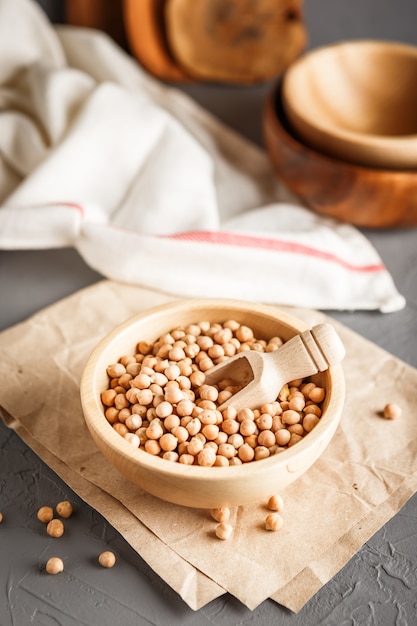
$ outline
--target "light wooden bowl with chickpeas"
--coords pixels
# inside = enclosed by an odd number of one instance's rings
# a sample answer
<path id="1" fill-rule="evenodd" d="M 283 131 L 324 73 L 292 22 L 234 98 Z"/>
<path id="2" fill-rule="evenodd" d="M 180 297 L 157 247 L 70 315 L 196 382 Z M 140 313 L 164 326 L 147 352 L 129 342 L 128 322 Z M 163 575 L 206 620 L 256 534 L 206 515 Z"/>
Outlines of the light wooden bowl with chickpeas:
<path id="1" fill-rule="evenodd" d="M 130 482 L 147 492 L 169 502 L 190 507 L 209 509 L 242 505 L 266 499 L 279 492 L 303 474 L 321 455 L 334 435 L 342 415 L 345 393 L 344 375 L 340 364 L 302 381 L 293 381 L 282 389 L 275 402 L 236 414 L 231 405 L 222 413 L 216 409 L 226 397 L 235 391 L 232 381 L 224 381 L 217 387 L 204 385 L 204 372 L 218 362 L 243 349 L 274 350 L 295 335 L 307 329 L 304 322 L 274 307 L 231 300 L 187 299 L 157 307 L 140 314 L 117 327 L 100 342 L 89 357 L 82 375 L 80 393 L 86 423 L 94 441 L 108 461 Z"/>

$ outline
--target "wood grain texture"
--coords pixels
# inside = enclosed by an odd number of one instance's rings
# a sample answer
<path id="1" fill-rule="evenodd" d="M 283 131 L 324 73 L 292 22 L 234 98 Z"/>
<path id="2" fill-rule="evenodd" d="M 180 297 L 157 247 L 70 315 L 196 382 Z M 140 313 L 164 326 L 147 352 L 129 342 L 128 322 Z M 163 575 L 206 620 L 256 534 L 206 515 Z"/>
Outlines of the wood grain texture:
<path id="1" fill-rule="evenodd" d="M 378 228 L 409 227 L 417 225 L 417 170 L 395 171 L 368 168 L 354 165 L 325 155 L 305 145 L 297 136 L 285 117 L 281 101 L 281 85 L 279 84 L 269 94 L 265 103 L 263 121 L 263 129 L 265 144 L 277 175 L 305 204 L 318 213 L 366 228 Z"/>
<path id="2" fill-rule="evenodd" d="M 273 307 L 228 300 L 197 299 L 193 300 L 183 300 L 158 307 L 137 316 L 121 325 L 104 338 L 91 354 L 82 376 L 80 393 L 85 420 L 95 442 L 104 455 L 129 481 L 155 496 L 176 504 L 199 508 L 212 508 L 241 505 L 262 500 L 280 491 L 306 471 L 320 456 L 332 438 L 340 421 L 344 403 L 345 383 L 341 366 L 336 364 L 326 371 L 315 376 L 316 383 L 326 388 L 326 397 L 321 420 L 315 428 L 297 444 L 281 453 L 262 460 L 233 467 L 214 467 L 188 466 L 165 460 L 133 447 L 114 431 L 105 418 L 100 394 L 108 385 L 106 367 L 124 354 L 133 353 L 138 340 L 153 342 L 162 334 L 179 325 L 185 325 L 203 320 L 214 322 L 236 319 L 240 323 L 250 325 L 259 339 L 280 335 L 285 341 L 307 329 L 305 323 L 292 316 Z"/>
<path id="3" fill-rule="evenodd" d="M 261 82 L 279 75 L 282 71 L 305 48 L 307 36 L 301 9 L 304 0 L 166 0 L 166 32 L 169 46 L 174 56 L 187 73 L 199 80 L 245 84 Z"/>

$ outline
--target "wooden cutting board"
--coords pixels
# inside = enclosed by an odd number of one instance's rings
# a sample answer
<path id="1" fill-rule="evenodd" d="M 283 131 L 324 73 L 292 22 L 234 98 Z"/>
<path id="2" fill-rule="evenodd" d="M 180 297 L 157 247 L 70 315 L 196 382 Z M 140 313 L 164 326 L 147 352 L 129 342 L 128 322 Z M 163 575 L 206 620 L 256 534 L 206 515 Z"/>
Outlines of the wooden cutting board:
<path id="1" fill-rule="evenodd" d="M 303 0 L 117 0 L 104 2 L 100 0 L 66 0 L 66 19 L 68 24 L 97 28 L 106 32 L 125 48 L 129 50 L 149 73 L 162 80 L 174 82 L 188 82 L 192 81 L 243 85 L 264 82 L 276 77 L 306 48 L 307 34 L 302 12 Z"/>

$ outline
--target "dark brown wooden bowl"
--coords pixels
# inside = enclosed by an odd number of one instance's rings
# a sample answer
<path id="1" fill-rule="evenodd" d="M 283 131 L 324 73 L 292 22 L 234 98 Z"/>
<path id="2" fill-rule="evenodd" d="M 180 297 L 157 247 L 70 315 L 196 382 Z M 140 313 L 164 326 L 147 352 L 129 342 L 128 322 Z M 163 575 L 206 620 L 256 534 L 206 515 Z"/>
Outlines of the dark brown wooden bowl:
<path id="1" fill-rule="evenodd" d="M 366 228 L 388 228 L 411 227 L 417 225 L 417 170 L 393 171 L 356 166 L 320 153 L 303 144 L 294 133 L 285 117 L 281 102 L 280 83 L 267 96 L 264 109 L 263 126 L 265 144 L 277 176 L 287 187 L 309 207 L 318 213 Z"/>

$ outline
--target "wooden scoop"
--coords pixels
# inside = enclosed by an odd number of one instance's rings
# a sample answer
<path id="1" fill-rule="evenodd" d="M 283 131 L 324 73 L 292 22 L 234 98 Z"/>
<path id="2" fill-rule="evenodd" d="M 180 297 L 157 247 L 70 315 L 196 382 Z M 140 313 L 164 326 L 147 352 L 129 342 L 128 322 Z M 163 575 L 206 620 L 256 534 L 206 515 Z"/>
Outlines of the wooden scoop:
<path id="1" fill-rule="evenodd" d="M 302 378 L 327 370 L 330 366 L 340 362 L 344 358 L 345 349 L 333 326 L 327 323 L 322 323 L 292 338 L 275 351 L 267 353 L 250 350 L 240 353 L 206 371 L 206 384 L 214 385 L 222 380 L 230 379 L 242 388 L 219 407 L 220 411 L 230 405 L 239 410 L 243 408 L 256 408 L 266 403 L 273 402 L 281 389 L 285 384 L 295 379 Z"/>

